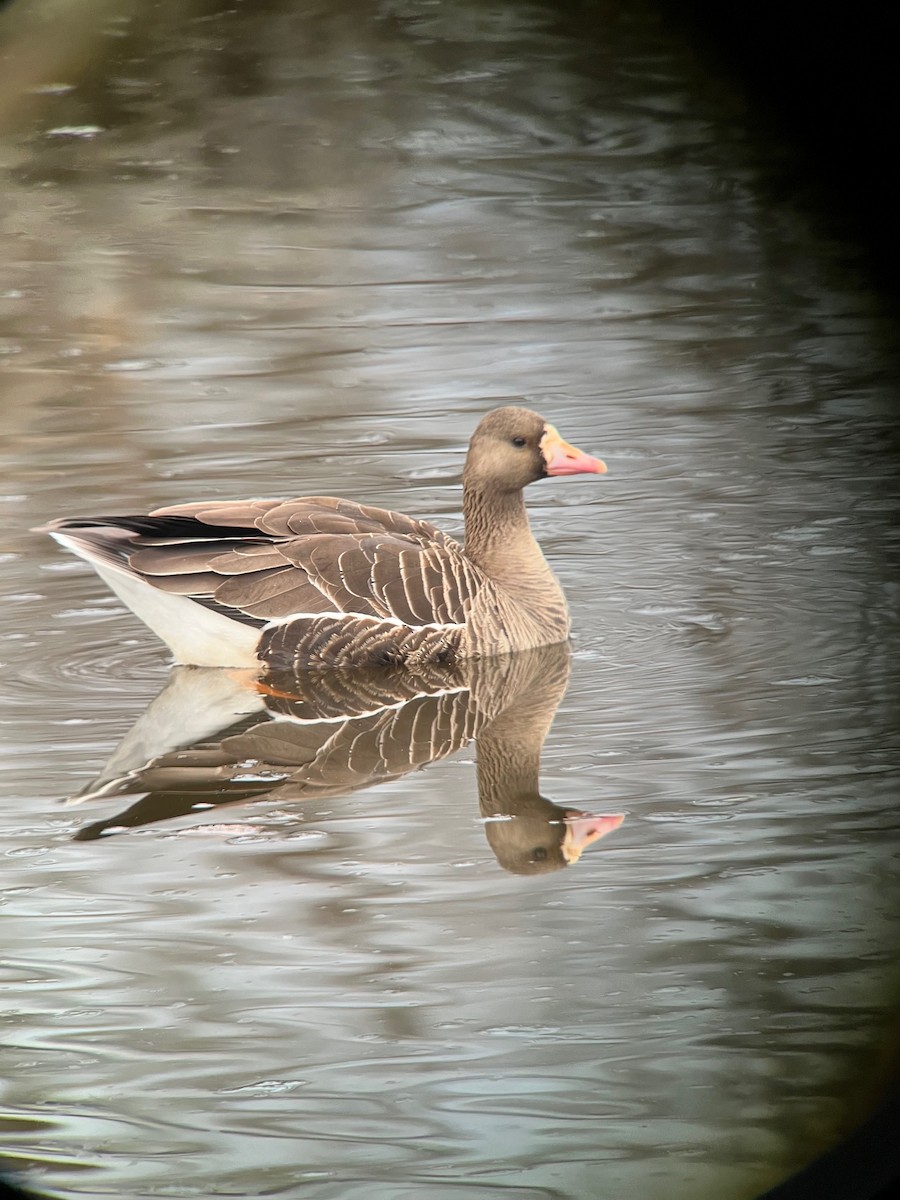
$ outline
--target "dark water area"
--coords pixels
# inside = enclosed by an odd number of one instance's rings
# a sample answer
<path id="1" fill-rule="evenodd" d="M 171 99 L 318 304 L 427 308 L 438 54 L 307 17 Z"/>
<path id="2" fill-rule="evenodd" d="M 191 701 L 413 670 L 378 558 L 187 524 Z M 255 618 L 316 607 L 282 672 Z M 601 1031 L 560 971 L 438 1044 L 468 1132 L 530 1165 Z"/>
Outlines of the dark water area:
<path id="1" fill-rule="evenodd" d="M 725 72 L 752 110 L 757 135 L 769 133 L 790 147 L 790 163 L 776 186 L 789 195 L 801 196 L 809 219 L 839 237 L 852 240 L 863 258 L 867 277 L 877 285 L 885 302 L 897 312 L 900 247 L 895 198 L 885 170 L 885 151 L 900 139 L 900 89 L 897 84 L 893 49 L 900 33 L 900 12 L 882 0 L 860 0 L 842 20 L 823 20 L 820 8 L 801 0 L 778 3 L 773 0 L 738 0 L 727 7 L 710 0 L 662 1 L 662 9 L 673 28 L 679 29 L 719 74 Z"/>
<path id="2" fill-rule="evenodd" d="M 0 463 L 4 600 L 0 618 L 0 891 L 5 1027 L 0 1075 L 0 1164 L 52 1197 L 299 1196 L 313 1200 L 751 1199 L 822 1153 L 867 1115 L 896 1075 L 899 1007 L 897 331 L 854 244 L 834 238 L 783 180 L 793 153 L 756 120 L 742 93 L 652 6 L 448 3 L 106 4 L 8 5 L 1 11 Z M 571 602 L 571 651 L 440 686 L 426 700 L 396 695 L 331 741 L 284 697 L 242 699 L 221 671 L 194 675 L 186 699 L 164 648 L 81 563 L 29 529 L 56 516 L 140 511 L 201 498 L 335 494 L 412 513 L 462 535 L 460 471 L 468 436 L 486 410 L 525 402 L 610 466 L 607 477 L 542 481 L 527 490 L 532 525 Z M 516 832 L 572 811 L 625 817 L 570 861 L 548 842 L 545 871 L 518 871 Z M 228 787 L 210 785 L 208 752 L 231 737 Z"/>

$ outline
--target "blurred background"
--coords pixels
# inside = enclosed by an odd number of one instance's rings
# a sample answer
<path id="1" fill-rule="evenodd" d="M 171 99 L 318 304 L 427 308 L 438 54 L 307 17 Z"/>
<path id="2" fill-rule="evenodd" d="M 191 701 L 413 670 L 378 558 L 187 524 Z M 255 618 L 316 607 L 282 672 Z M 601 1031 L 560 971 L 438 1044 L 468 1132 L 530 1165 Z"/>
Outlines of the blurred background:
<path id="1" fill-rule="evenodd" d="M 0 898 L 11 1017 L 0 1086 L 0 1160 L 52 1197 L 296 1195 L 313 1200 L 547 1200 L 754 1197 L 835 1144 L 877 1105 L 897 1070 L 897 719 L 896 232 L 888 178 L 896 115 L 885 63 L 894 24 L 873 4 L 831 31 L 795 6 L 735 6 L 727 25 L 710 5 L 499 0 L 13 1 L 0 8 L 0 452 L 4 602 L 0 623 Z M 611 467 L 604 480 L 547 481 L 529 490 L 533 526 L 569 594 L 574 620 L 572 679 L 543 751 L 543 793 L 558 802 L 627 819 L 569 870 L 527 878 L 501 871 L 480 823 L 472 747 L 419 773 L 319 805 L 246 804 L 83 843 L 72 836 L 113 809 L 59 804 L 91 780 L 167 679 L 167 654 L 86 568 L 28 529 L 54 516 L 125 512 L 210 496 L 340 494 L 421 515 L 461 534 L 459 475 L 468 436 L 485 410 L 510 402 L 531 405 Z"/>

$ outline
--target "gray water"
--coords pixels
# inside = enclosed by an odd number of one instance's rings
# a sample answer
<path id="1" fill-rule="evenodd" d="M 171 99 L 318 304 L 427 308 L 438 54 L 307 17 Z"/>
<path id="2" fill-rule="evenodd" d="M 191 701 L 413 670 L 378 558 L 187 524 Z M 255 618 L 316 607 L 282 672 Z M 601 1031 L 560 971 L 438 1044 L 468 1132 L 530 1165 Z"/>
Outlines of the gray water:
<path id="1" fill-rule="evenodd" d="M 735 92 L 645 8 L 415 0 L 393 3 L 107 4 L 8 5 L 0 16 L 7 65 L 0 86 L 3 579 L 0 828 L 4 1033 L 0 1070 L 0 1161 L 52 1197 L 300 1196 L 307 1200 L 690 1200 L 752 1197 L 813 1158 L 864 1117 L 893 1073 L 898 1000 L 897 623 L 894 333 L 848 249 L 793 198 L 788 151 L 762 132 Z M 626 818 L 568 869 L 527 876 L 504 871 L 487 840 L 470 743 L 430 765 L 352 792 L 283 803 L 263 797 L 149 822 L 99 840 L 73 840 L 88 824 L 116 817 L 122 798 L 60 804 L 93 781 L 168 678 L 167 653 L 84 566 L 27 529 L 54 516 L 137 511 L 202 497 L 338 493 L 420 515 L 461 533 L 459 473 L 467 438 L 482 412 L 510 401 L 528 403 L 611 468 L 607 477 L 542 482 L 528 491 L 533 525 L 570 598 L 574 625 L 570 682 L 542 751 L 541 792 L 559 805 Z"/>

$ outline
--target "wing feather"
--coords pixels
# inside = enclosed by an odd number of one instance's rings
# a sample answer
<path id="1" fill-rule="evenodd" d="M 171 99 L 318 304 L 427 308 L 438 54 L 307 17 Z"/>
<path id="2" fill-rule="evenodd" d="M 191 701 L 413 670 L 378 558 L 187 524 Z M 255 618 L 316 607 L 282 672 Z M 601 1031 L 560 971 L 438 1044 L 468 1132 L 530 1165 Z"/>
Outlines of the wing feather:
<path id="1" fill-rule="evenodd" d="M 260 499 L 184 504 L 158 509 L 147 517 L 103 518 L 80 525 L 64 521 L 59 528 L 88 547 L 94 559 L 120 563 L 141 579 L 164 592 L 196 598 L 199 603 L 253 623 L 285 620 L 296 614 L 347 613 L 414 626 L 464 623 L 479 592 L 491 583 L 467 560 L 460 545 L 429 523 L 388 510 L 331 497 L 308 497 L 290 500 Z"/>
<path id="2" fill-rule="evenodd" d="M 328 611 L 334 607 L 317 587 L 311 583 L 305 572 L 284 561 L 281 567 L 249 574 L 236 575 L 219 582 L 214 594 L 216 602 L 268 621 L 282 619 L 297 613 L 318 613 Z"/>
<path id="3" fill-rule="evenodd" d="M 426 551 L 402 550 L 399 556 L 399 567 L 405 593 L 407 605 L 414 621 L 428 622 L 435 619 L 435 609 L 428 589 L 425 572 L 426 564 Z"/>

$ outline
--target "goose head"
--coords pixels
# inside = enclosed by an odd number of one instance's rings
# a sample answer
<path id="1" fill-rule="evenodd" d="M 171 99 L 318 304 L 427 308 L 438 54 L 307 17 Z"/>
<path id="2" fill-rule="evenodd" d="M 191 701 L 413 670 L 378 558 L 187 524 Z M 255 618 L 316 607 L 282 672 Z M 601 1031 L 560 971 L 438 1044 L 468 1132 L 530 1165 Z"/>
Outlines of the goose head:
<path id="1" fill-rule="evenodd" d="M 504 492 L 516 492 L 541 478 L 585 473 L 602 474 L 607 469 L 604 463 L 565 442 L 555 427 L 538 414 L 525 408 L 507 406 L 488 413 L 478 425 L 471 439 L 464 471 L 464 482 L 485 489 Z"/>

